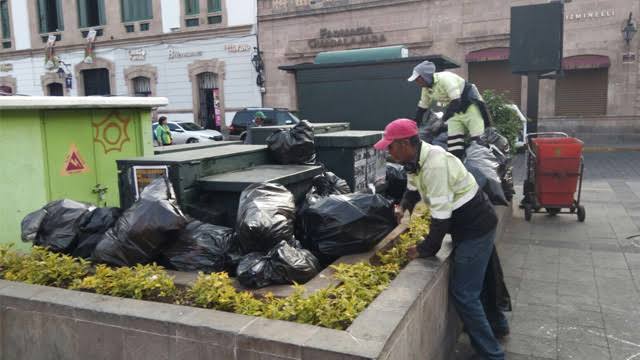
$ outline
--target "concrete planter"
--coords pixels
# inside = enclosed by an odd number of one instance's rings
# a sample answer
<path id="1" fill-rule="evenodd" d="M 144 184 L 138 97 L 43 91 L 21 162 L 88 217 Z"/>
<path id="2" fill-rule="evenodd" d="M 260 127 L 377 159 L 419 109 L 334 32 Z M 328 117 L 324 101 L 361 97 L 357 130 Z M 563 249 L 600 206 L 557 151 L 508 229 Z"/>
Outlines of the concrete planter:
<path id="1" fill-rule="evenodd" d="M 404 268 L 392 283 L 354 322 L 345 332 L 307 325 L 182 306 L 110 297 L 68 290 L 4 281 L 0 281 L 0 358 L 5 360 L 20 359 L 129 359 L 134 360 L 185 359 L 258 359 L 262 360 L 291 359 L 353 360 L 358 359 L 445 359 L 450 358 L 460 329 L 459 321 L 450 303 L 448 291 L 449 260 L 451 244 L 448 240 L 436 259 L 414 261 Z M 498 233 L 500 238 L 511 215 L 510 208 L 499 207 L 500 227 Z"/>

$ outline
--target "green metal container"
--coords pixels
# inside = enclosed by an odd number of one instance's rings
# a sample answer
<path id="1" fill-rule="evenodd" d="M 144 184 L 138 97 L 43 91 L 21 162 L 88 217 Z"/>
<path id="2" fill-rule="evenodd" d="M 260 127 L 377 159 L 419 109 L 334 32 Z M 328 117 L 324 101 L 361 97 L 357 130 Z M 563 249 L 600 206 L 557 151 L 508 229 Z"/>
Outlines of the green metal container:
<path id="1" fill-rule="evenodd" d="M 178 152 L 185 151 L 205 149 L 215 147 L 229 145 L 238 144 L 242 144 L 242 141 L 209 141 L 205 142 L 189 144 L 161 146 L 154 147 L 154 154 L 159 155 Z"/>
<path id="2" fill-rule="evenodd" d="M 119 206 L 117 167 L 115 161 L 126 157 L 151 155 L 153 151 L 151 128 L 151 109 L 168 104 L 166 98 L 86 97 L 27 97 L 9 96 L 0 98 L 0 132 L 2 136 L 0 143 L 0 156 L 3 166 L 3 174 L 0 181 L 3 205 L 0 209 L 0 243 L 20 243 L 20 223 L 24 216 L 51 201 L 64 198 L 106 206 Z"/>
<path id="3" fill-rule="evenodd" d="M 266 139 L 272 134 L 280 130 L 287 130 L 291 129 L 295 125 L 283 125 L 279 126 L 270 126 L 254 127 L 249 129 L 251 132 L 251 139 L 253 144 L 266 144 Z M 314 130 L 314 134 L 328 133 L 350 129 L 349 123 L 343 122 L 341 123 L 310 123 Z"/>
<path id="4" fill-rule="evenodd" d="M 369 184 L 374 184 L 377 188 L 383 183 L 386 176 L 386 153 L 374 149 L 373 145 L 382 138 L 382 131 L 369 131 L 347 130 L 336 132 L 316 135 L 315 140 L 317 156 L 317 161 L 325 165 L 326 169 L 333 172 L 338 176 L 346 180 L 353 191 L 364 191 Z"/>
<path id="5" fill-rule="evenodd" d="M 119 177 L 120 200 L 124 208 L 131 206 L 143 188 L 159 175 L 167 174 L 175 190 L 179 205 L 185 209 L 190 205 L 197 202 L 200 194 L 196 184 L 199 178 L 269 163 L 265 145 L 243 145 L 233 144 L 225 146 L 220 146 L 199 150 L 177 152 L 154 156 L 123 159 L 117 162 Z"/>

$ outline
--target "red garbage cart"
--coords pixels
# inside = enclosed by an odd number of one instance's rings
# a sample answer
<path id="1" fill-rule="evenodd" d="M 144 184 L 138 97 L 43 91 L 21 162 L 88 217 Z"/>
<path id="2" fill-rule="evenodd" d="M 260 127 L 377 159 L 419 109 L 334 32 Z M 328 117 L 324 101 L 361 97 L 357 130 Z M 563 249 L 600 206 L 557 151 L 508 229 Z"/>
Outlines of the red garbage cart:
<path id="1" fill-rule="evenodd" d="M 556 215 L 562 213 L 576 213 L 579 221 L 584 222 L 586 215 L 585 210 L 580 201 L 584 168 L 583 151 L 583 142 L 564 133 L 553 132 L 533 133 L 527 135 L 527 175 L 524 185 L 524 198 L 522 203 L 525 213 L 525 220 L 529 221 L 534 213 L 541 212 L 542 207 L 551 215 Z M 568 210 L 563 212 L 563 208 Z"/>

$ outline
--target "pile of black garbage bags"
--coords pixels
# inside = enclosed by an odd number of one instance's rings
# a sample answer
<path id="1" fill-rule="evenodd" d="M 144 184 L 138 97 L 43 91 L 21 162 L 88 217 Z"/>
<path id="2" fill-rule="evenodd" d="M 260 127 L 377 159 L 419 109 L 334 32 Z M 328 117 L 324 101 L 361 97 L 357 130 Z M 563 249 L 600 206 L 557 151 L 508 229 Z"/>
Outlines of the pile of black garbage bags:
<path id="1" fill-rule="evenodd" d="M 157 178 L 143 190 L 139 198 L 129 209 L 99 208 L 71 200 L 54 201 L 25 217 L 22 222 L 22 239 L 56 252 L 68 254 L 113 266 L 128 266 L 156 262 L 170 269 L 182 271 L 201 271 L 207 273 L 225 271 L 235 276 L 246 287 L 257 288 L 275 284 L 305 283 L 338 257 L 370 250 L 394 228 L 393 203 L 381 195 L 365 193 L 352 193 L 346 182 L 329 171 L 313 178 L 311 187 L 303 200 L 296 204 L 292 193 L 283 186 L 275 183 L 258 183 L 250 185 L 241 193 L 235 229 L 193 220 L 177 206 L 173 189 L 167 178 Z"/>

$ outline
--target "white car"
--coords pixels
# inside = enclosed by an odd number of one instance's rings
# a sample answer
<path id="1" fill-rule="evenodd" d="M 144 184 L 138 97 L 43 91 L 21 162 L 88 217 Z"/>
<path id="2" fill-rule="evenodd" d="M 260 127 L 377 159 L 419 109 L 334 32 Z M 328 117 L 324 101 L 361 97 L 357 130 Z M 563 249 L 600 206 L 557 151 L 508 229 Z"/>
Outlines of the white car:
<path id="1" fill-rule="evenodd" d="M 205 129 L 198 125 L 192 122 L 166 122 L 169 128 L 173 139 L 173 144 L 196 143 L 210 141 L 220 141 L 224 139 L 221 133 L 215 130 Z M 152 127 L 154 136 L 154 143 L 156 142 L 155 137 L 155 131 L 159 123 L 153 123 Z"/>

